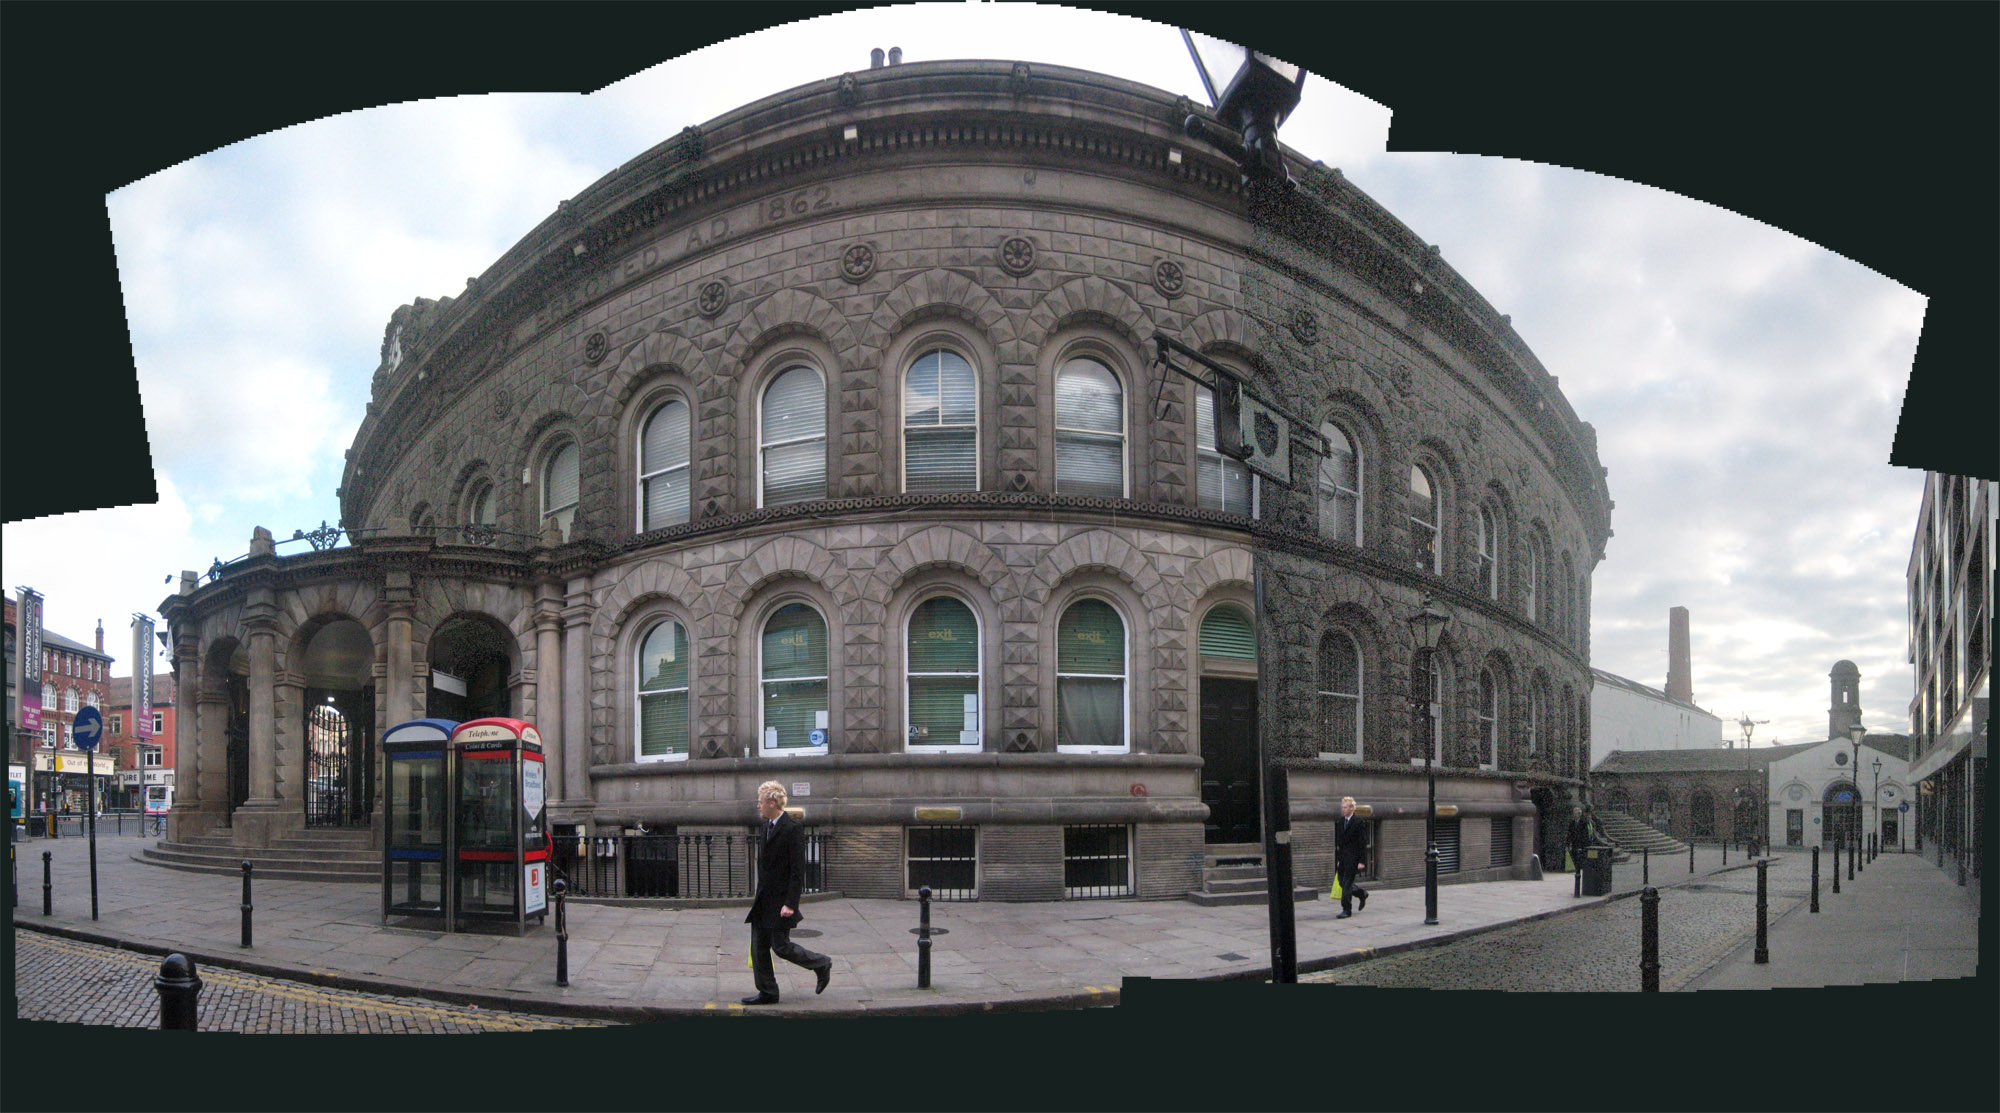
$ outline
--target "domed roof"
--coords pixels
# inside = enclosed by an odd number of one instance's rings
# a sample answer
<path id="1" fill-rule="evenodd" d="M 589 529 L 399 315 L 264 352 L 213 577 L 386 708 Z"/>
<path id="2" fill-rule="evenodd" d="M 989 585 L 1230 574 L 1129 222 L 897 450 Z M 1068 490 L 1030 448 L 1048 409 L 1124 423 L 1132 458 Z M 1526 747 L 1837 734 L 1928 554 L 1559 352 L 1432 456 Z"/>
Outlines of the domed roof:
<path id="1" fill-rule="evenodd" d="M 1833 665 L 1830 675 L 1859 675 L 1858 667 L 1850 660 L 1841 659 Z"/>

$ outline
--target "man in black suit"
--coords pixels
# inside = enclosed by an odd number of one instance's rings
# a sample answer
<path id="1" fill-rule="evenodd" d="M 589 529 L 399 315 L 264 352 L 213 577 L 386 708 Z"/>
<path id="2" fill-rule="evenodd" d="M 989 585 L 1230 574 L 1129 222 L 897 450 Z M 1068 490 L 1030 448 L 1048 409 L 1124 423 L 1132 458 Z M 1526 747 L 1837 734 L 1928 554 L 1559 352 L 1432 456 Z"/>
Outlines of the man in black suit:
<path id="1" fill-rule="evenodd" d="M 1358 899 L 1364 911 L 1368 895 L 1367 891 L 1356 886 L 1355 879 L 1368 850 L 1367 822 L 1355 816 L 1355 800 L 1350 796 L 1343 797 L 1340 804 L 1341 816 L 1336 825 L 1335 849 L 1336 855 L 1336 873 L 1341 889 L 1342 912 L 1335 918 L 1349 918 L 1353 913 L 1353 901 Z"/>
<path id="2" fill-rule="evenodd" d="M 776 1004 L 780 999 L 778 983 L 772 970 L 772 952 L 794 964 L 814 970 L 817 976 L 815 993 L 823 992 L 830 979 L 831 959 L 790 941 L 789 935 L 802 919 L 800 911 L 805 871 L 805 837 L 800 823 L 785 811 L 788 795 L 780 783 L 768 780 L 758 788 L 758 808 L 763 821 L 763 841 L 759 856 L 759 885 L 746 922 L 752 926 L 752 965 L 757 994 L 741 999 L 744 1005 Z"/>

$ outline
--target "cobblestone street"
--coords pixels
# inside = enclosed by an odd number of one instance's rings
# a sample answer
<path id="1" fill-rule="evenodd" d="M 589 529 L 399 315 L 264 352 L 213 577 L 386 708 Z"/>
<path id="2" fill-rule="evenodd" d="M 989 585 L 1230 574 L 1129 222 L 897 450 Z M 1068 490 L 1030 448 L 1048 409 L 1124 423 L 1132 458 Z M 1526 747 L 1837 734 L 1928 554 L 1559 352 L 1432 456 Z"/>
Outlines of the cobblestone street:
<path id="1" fill-rule="evenodd" d="M 1639 991 L 1642 901 L 1635 897 L 1490 932 L 1444 945 L 1410 951 L 1299 977 L 1301 982 L 1362 985 L 1386 988 L 1582 992 Z M 1663 992 L 1680 989 L 1755 935 L 1756 870 L 1742 869 L 1660 889 L 1659 921 L 1660 985 Z M 1808 864 L 1801 855 L 1776 858 L 1769 869 L 1767 901 L 1770 921 L 1805 902 L 1808 892 Z M 1654 862 L 1654 880 L 1675 875 Z"/>
<path id="2" fill-rule="evenodd" d="M 605 1026 L 604 1022 L 551 1017 L 324 988 L 221 969 L 197 969 L 203 984 L 198 1000 L 198 1030 L 206 1032 L 263 1033 L 373 1033 L 452 1034 L 510 1032 Z M 159 1027 L 159 996 L 154 986 L 160 958 L 26 930 L 15 931 L 14 948 L 20 1019 L 138 1028 Z"/>

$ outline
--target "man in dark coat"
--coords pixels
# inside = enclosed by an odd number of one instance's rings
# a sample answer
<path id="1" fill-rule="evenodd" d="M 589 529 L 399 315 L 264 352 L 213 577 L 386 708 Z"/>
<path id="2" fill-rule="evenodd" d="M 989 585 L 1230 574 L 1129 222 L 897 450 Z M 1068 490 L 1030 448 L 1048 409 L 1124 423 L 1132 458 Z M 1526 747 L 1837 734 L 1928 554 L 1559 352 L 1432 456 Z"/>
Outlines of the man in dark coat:
<path id="1" fill-rule="evenodd" d="M 1569 849 L 1576 869 L 1581 869 L 1586 858 L 1586 850 L 1593 845 L 1603 845 L 1594 838 L 1593 825 L 1594 817 L 1588 807 L 1574 811 L 1574 817 L 1569 829 Z"/>
<path id="2" fill-rule="evenodd" d="M 1355 801 L 1351 796 L 1341 798 L 1341 817 L 1336 823 L 1335 843 L 1336 875 L 1340 885 L 1342 910 L 1335 918 L 1347 918 L 1352 915 L 1354 902 L 1357 898 L 1364 911 L 1369 892 L 1355 885 L 1355 878 L 1368 850 L 1367 822 L 1355 815 Z"/>
<path id="3" fill-rule="evenodd" d="M 788 934 L 799 924 L 805 871 L 805 837 L 800 823 L 786 812 L 787 793 L 780 783 L 768 780 L 758 788 L 758 809 L 763 821 L 763 840 L 759 855 L 759 884 L 746 922 L 752 926 L 752 965 L 757 994 L 741 999 L 744 1005 L 777 1004 L 780 998 L 778 982 L 773 974 L 772 952 L 794 964 L 814 970 L 817 976 L 815 993 L 823 992 L 830 979 L 831 959 L 792 942 Z"/>

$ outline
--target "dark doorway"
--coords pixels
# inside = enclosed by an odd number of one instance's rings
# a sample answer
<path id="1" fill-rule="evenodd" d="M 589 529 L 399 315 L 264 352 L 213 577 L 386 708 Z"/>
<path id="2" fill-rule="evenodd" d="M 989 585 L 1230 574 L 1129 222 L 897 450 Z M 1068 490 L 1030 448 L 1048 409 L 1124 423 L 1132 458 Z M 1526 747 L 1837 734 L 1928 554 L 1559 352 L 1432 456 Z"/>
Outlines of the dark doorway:
<path id="1" fill-rule="evenodd" d="M 232 672 L 226 675 L 227 720 L 225 729 L 228 806 L 228 815 L 233 816 L 234 811 L 248 800 L 250 793 L 249 760 L 248 681 L 246 676 Z"/>
<path id="2" fill-rule="evenodd" d="M 1251 680 L 1204 676 L 1201 680 L 1202 801 L 1211 810 L 1205 829 L 1205 843 L 1255 843 L 1261 839 L 1257 766 L 1257 683 Z"/>
<path id="3" fill-rule="evenodd" d="M 1859 796 L 1851 782 L 1839 781 L 1829 786 L 1822 797 L 1823 838 L 1830 846 L 1854 846 L 1861 827 Z"/>
<path id="4" fill-rule="evenodd" d="M 425 716 L 461 722 L 488 717 L 506 717 L 512 713 L 508 682 L 510 663 L 508 651 L 509 635 L 496 624 L 476 618 L 454 617 L 441 624 L 427 646 L 431 675 L 427 688 Z"/>

